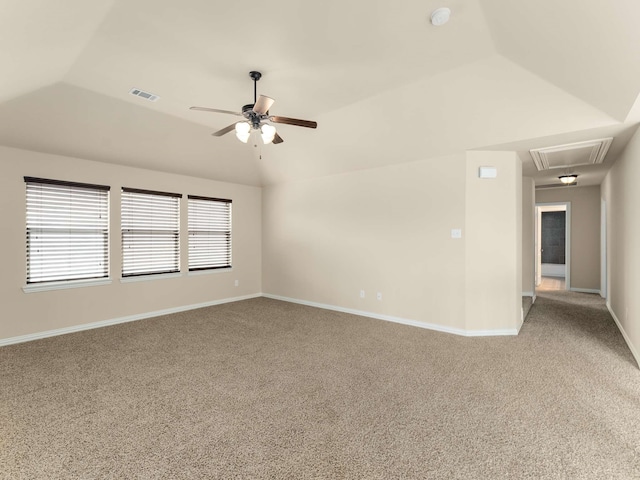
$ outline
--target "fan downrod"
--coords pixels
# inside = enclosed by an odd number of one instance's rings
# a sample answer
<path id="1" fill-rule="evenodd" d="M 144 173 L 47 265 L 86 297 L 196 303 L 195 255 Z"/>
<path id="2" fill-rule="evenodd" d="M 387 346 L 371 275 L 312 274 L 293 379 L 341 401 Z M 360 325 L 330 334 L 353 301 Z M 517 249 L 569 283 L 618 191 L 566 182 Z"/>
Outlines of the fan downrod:
<path id="1" fill-rule="evenodd" d="M 254 105 L 257 101 L 257 81 L 259 81 L 262 75 L 261 72 L 257 71 L 251 71 L 250 70 L 249 75 L 252 79 L 254 82 Z"/>

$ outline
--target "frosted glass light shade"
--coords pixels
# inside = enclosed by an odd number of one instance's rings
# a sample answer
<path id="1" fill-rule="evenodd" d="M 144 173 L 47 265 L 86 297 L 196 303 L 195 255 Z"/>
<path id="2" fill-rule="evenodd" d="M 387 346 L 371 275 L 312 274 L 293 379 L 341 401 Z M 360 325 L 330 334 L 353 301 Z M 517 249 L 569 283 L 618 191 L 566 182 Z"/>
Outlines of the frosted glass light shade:
<path id="1" fill-rule="evenodd" d="M 246 122 L 239 122 L 235 124 L 236 137 L 242 142 L 246 144 L 250 136 L 250 132 L 251 126 Z"/>
<path id="2" fill-rule="evenodd" d="M 273 126 L 268 124 L 264 124 L 261 128 L 261 133 L 262 139 L 264 144 L 268 144 L 272 142 L 275 136 L 276 132 L 276 128 Z"/>

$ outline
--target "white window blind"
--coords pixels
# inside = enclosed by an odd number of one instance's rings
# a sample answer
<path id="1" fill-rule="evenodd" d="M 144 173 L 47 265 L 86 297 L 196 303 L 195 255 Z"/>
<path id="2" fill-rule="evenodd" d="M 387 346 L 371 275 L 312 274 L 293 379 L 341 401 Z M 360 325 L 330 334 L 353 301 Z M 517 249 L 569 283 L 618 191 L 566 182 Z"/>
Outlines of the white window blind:
<path id="1" fill-rule="evenodd" d="M 226 268 L 231 267 L 231 200 L 202 197 L 189 195 L 188 200 L 189 271 L 209 269 Z"/>
<path id="2" fill-rule="evenodd" d="M 27 284 L 44 282 L 67 281 L 108 277 L 108 221 L 109 187 L 29 177 L 24 177 L 26 185 L 26 236 L 27 258 Z"/>
<path id="3" fill-rule="evenodd" d="M 178 272 L 179 268 L 179 204 L 180 194 L 167 193 L 127 188 L 123 188 L 121 201 L 122 241 L 122 277 Z"/>

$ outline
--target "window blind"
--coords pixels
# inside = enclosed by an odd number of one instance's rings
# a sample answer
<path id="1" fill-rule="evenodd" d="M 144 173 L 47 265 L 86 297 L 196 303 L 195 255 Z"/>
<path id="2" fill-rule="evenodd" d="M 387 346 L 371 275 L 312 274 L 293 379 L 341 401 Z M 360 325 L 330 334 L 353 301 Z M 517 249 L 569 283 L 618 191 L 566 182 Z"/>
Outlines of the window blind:
<path id="1" fill-rule="evenodd" d="M 102 278 L 108 277 L 108 218 L 109 186 L 94 185 L 29 177 L 24 177 L 26 185 L 26 238 L 27 260 L 27 284 L 47 282 Z"/>
<path id="2" fill-rule="evenodd" d="M 189 248 L 189 271 L 209 269 L 227 268 L 231 267 L 231 212 L 232 200 L 194 196 L 189 195 L 188 200 L 188 226 Z"/>
<path id="3" fill-rule="evenodd" d="M 176 194 L 143 190 L 127 188 L 123 188 L 121 202 L 122 254 L 122 277 L 177 272 L 179 271 L 179 204 L 180 194 Z"/>

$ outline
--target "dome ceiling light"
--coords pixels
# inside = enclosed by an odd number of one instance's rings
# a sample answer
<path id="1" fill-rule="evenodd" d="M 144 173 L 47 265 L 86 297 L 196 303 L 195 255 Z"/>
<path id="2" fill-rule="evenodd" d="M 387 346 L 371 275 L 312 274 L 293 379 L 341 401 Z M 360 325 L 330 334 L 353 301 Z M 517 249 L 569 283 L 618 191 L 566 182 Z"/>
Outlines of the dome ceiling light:
<path id="1" fill-rule="evenodd" d="M 563 175 L 558 177 L 561 182 L 566 185 L 570 185 L 576 182 L 577 180 L 578 175 L 576 174 L 572 174 L 568 175 Z"/>

